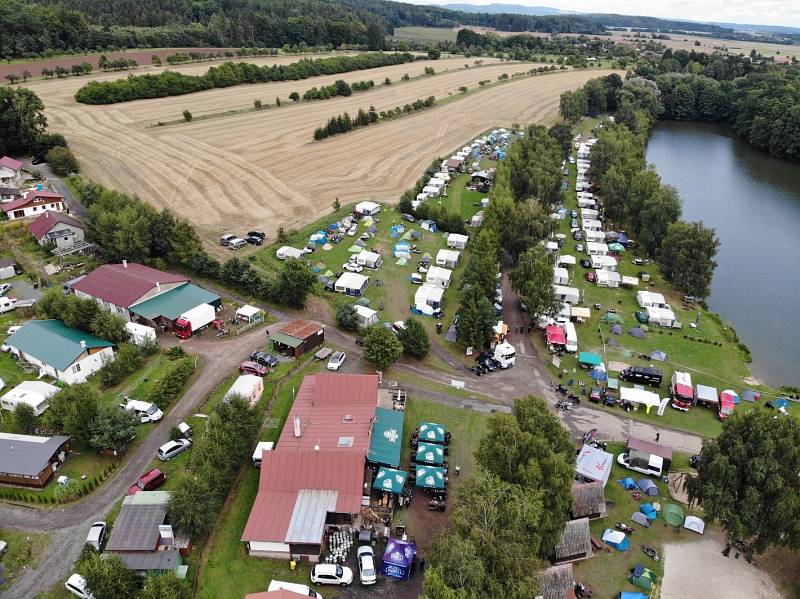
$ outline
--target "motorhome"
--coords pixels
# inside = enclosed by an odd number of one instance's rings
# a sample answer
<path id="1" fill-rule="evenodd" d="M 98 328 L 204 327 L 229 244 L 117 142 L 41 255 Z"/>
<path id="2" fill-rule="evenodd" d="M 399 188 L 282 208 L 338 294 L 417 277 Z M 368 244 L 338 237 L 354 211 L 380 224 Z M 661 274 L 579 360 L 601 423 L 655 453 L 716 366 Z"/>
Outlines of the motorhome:
<path id="1" fill-rule="evenodd" d="M 685 372 L 674 371 L 671 380 L 670 390 L 672 397 L 672 406 L 681 411 L 687 412 L 694 402 L 694 392 L 692 384 L 691 375 Z"/>

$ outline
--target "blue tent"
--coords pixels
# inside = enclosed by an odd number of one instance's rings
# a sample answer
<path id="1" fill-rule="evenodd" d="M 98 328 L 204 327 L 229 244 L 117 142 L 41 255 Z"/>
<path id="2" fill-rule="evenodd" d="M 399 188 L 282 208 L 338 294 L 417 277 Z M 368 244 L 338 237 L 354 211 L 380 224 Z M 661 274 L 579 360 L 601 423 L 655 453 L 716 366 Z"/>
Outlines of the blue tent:
<path id="1" fill-rule="evenodd" d="M 383 557 L 381 569 L 381 574 L 385 576 L 406 580 L 410 577 L 410 572 L 411 566 L 416 550 L 415 543 L 390 537 Z"/>
<path id="2" fill-rule="evenodd" d="M 607 372 L 599 367 L 594 367 L 588 374 L 589 377 L 597 381 L 606 381 L 608 377 Z"/>
<path id="3" fill-rule="evenodd" d="M 623 245 L 627 245 L 630 243 L 630 239 L 628 237 L 625 233 L 619 233 L 617 238 L 617 242 Z"/>
<path id="4" fill-rule="evenodd" d="M 654 506 L 650 503 L 644 503 L 640 505 L 639 511 L 641 512 L 651 520 L 655 520 L 658 514 Z"/>
<path id="5" fill-rule="evenodd" d="M 636 483 L 633 478 L 628 477 L 623 479 L 616 481 L 621 484 L 625 490 L 634 490 L 638 488 Z"/>
<path id="6" fill-rule="evenodd" d="M 619 551 L 627 551 L 630 545 L 630 541 L 625 533 L 611 529 L 606 529 L 601 538 L 602 541 L 611 547 Z"/>
<path id="7" fill-rule="evenodd" d="M 397 238 L 401 236 L 405 231 L 405 227 L 402 225 L 393 225 L 391 228 L 390 232 L 390 236 L 393 238 Z"/>
<path id="8" fill-rule="evenodd" d="M 658 488 L 655 484 L 651 479 L 640 479 L 638 482 L 638 486 L 644 494 L 651 496 L 658 496 L 659 492 Z"/>
<path id="9" fill-rule="evenodd" d="M 580 364 L 590 366 L 595 366 L 600 364 L 602 360 L 601 356 L 595 353 L 591 352 L 580 352 L 579 355 L 578 360 Z"/>
<path id="10" fill-rule="evenodd" d="M 756 391 L 749 389 L 744 389 L 741 395 L 741 400 L 752 403 L 760 399 L 760 393 Z"/>
<path id="11" fill-rule="evenodd" d="M 638 592 L 620 592 L 618 595 L 618 599 L 648 599 L 648 595 Z"/>

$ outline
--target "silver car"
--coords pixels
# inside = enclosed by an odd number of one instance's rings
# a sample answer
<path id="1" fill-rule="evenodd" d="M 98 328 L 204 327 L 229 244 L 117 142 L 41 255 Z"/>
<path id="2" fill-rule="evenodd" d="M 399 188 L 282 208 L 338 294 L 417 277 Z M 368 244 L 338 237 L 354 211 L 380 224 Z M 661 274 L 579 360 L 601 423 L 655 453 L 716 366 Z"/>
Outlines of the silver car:
<path id="1" fill-rule="evenodd" d="M 163 461 L 168 461 L 176 457 L 191 447 L 191 440 L 187 439 L 176 439 L 168 442 L 161 446 L 157 451 L 157 457 Z"/>

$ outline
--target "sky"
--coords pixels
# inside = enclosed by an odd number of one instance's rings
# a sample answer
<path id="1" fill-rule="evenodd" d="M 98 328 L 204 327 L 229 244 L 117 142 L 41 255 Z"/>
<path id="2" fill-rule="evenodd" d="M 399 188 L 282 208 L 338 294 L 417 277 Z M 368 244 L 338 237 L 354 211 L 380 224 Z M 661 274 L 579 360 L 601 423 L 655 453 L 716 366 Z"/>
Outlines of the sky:
<path id="1" fill-rule="evenodd" d="M 624 14 L 699 21 L 778 25 L 800 27 L 800 0 L 667 0 L 608 0 L 554 0 L 550 2 L 546 0 L 404 0 L 417 4 L 445 4 L 449 2 L 456 2 L 474 4 L 489 4 L 493 2 L 534 6 L 548 6 L 568 11 Z"/>

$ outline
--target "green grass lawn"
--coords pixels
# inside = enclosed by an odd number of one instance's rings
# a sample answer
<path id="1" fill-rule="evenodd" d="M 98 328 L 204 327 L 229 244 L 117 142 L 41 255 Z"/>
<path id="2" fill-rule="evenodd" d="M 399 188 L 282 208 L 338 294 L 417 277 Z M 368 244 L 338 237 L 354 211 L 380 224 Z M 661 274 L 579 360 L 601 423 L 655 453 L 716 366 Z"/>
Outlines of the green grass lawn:
<path id="1" fill-rule="evenodd" d="M 44 551 L 51 542 L 50 536 L 45 534 L 37 534 L 5 529 L 0 528 L 0 539 L 8 544 L 8 548 L 0 559 L 0 564 L 3 568 L 3 577 L 6 583 L 0 583 L 0 593 L 12 586 L 18 572 L 23 568 L 35 566 Z M 26 539 L 30 538 L 30 545 Z"/>
<path id="2" fill-rule="evenodd" d="M 301 564 L 295 572 L 291 572 L 286 561 L 249 557 L 240 539 L 257 492 L 260 471 L 247 464 L 242 467 L 242 471 L 230 492 L 225 506 L 212 536 L 196 556 L 195 561 L 200 563 L 197 597 L 212 599 L 238 599 L 250 592 L 265 591 L 273 578 L 307 584 L 309 579 L 309 567 Z M 294 394 L 301 384 L 304 377 L 322 368 L 322 362 L 312 362 L 300 371 L 284 380 L 269 412 L 270 423 L 276 426 L 263 427 L 258 438 L 264 441 L 277 441 L 294 399 Z M 279 372 L 271 384 L 271 391 L 265 391 L 264 408 L 280 377 Z M 286 367 L 283 377 L 290 367 Z"/>
<path id="3" fill-rule="evenodd" d="M 666 526 L 660 516 L 647 529 L 630 521 L 631 515 L 638 510 L 640 504 L 646 502 L 675 503 L 683 508 L 686 515 L 701 515 L 670 498 L 666 485 L 653 478 L 659 489 L 659 497 L 644 496 L 641 501 L 634 500 L 630 491 L 625 491 L 616 480 L 629 477 L 637 481 L 645 476 L 618 466 L 615 461 L 605 491 L 606 500 L 614 504 L 608 506 L 608 516 L 594 521 L 590 524 L 592 534 L 599 539 L 606 528 L 614 528 L 615 523 L 622 522 L 637 529 L 630 537 L 630 549 L 625 552 L 597 552 L 594 557 L 574 564 L 576 580 L 583 582 L 593 589 L 595 597 L 609 598 L 621 591 L 634 591 L 639 590 L 626 580 L 630 569 L 637 564 L 641 564 L 657 573 L 659 586 L 664 574 L 664 561 L 655 562 L 641 551 L 641 545 L 645 544 L 655 548 L 663 556 L 664 543 L 687 542 L 701 538 L 695 533 L 682 528 L 677 534 L 672 527 Z M 688 469 L 688 457 L 675 453 L 672 471 Z M 609 444 L 608 451 L 616 455 L 625 449 L 623 444 Z"/>
<path id="4" fill-rule="evenodd" d="M 675 370 L 687 371 L 692 375 L 693 383 L 715 386 L 720 392 L 729 388 L 739 391 L 747 387 L 769 392 L 766 387 L 753 387 L 742 380 L 751 375 L 743 354 L 734 341 L 729 327 L 714 314 L 697 307 L 683 308 L 682 295 L 665 282 L 654 262 L 640 267 L 632 263 L 632 258 L 638 255 L 635 249 L 618 255 L 618 270 L 621 275 L 638 276 L 645 271 L 652 276 L 649 284 L 640 281 L 639 288 L 625 289 L 602 288 L 585 280 L 585 273 L 594 271 L 577 265 L 568 267 L 571 285 L 582 291 L 584 299 L 583 306 L 592 308 L 592 316 L 586 323 L 576 325 L 579 341 L 579 350 L 599 353 L 607 364 L 614 361 L 634 365 L 650 365 L 650 361 L 640 359 L 639 355 L 661 350 L 668 354 L 668 361 L 651 364 L 664 372 L 664 381 L 658 392 L 664 397 L 668 396 L 669 379 Z M 647 339 L 635 338 L 627 333 L 637 322 L 633 313 L 640 309 L 636 300 L 636 290 L 647 289 L 663 293 L 673 307 L 682 329 L 667 329 L 655 326 L 648 327 Z M 668 407 L 662 417 L 655 416 L 655 409 L 647 416 L 643 411 L 630 413 L 635 418 L 708 436 L 715 436 L 722 428 L 714 410 L 696 407 L 686 414 Z M 588 256 L 584 253 L 578 253 L 570 232 L 570 218 L 558 221 L 559 231 L 567 236 L 560 253 L 575 256 L 578 262 Z M 561 358 L 561 368 L 566 368 L 570 374 L 576 369 L 576 380 L 592 386 L 592 380 L 577 366 L 577 356 L 568 354 Z M 611 326 L 600 321 L 607 309 L 613 309 L 624 319 L 622 336 L 616 336 L 610 333 Z M 575 165 L 570 165 L 569 188 L 565 194 L 565 208 L 579 211 L 574 187 L 577 171 Z M 580 124 L 578 130 L 586 137 L 599 119 L 590 119 Z M 535 337 L 541 354 L 545 355 L 543 335 L 537 333 Z M 700 311 L 701 316 L 697 329 L 688 326 Z M 740 404 L 737 409 L 747 409 L 748 404 Z M 593 308 L 595 303 L 602 305 L 600 311 Z M 552 374 L 557 374 L 557 369 L 551 365 Z M 701 340 L 689 340 L 687 335 Z"/>

